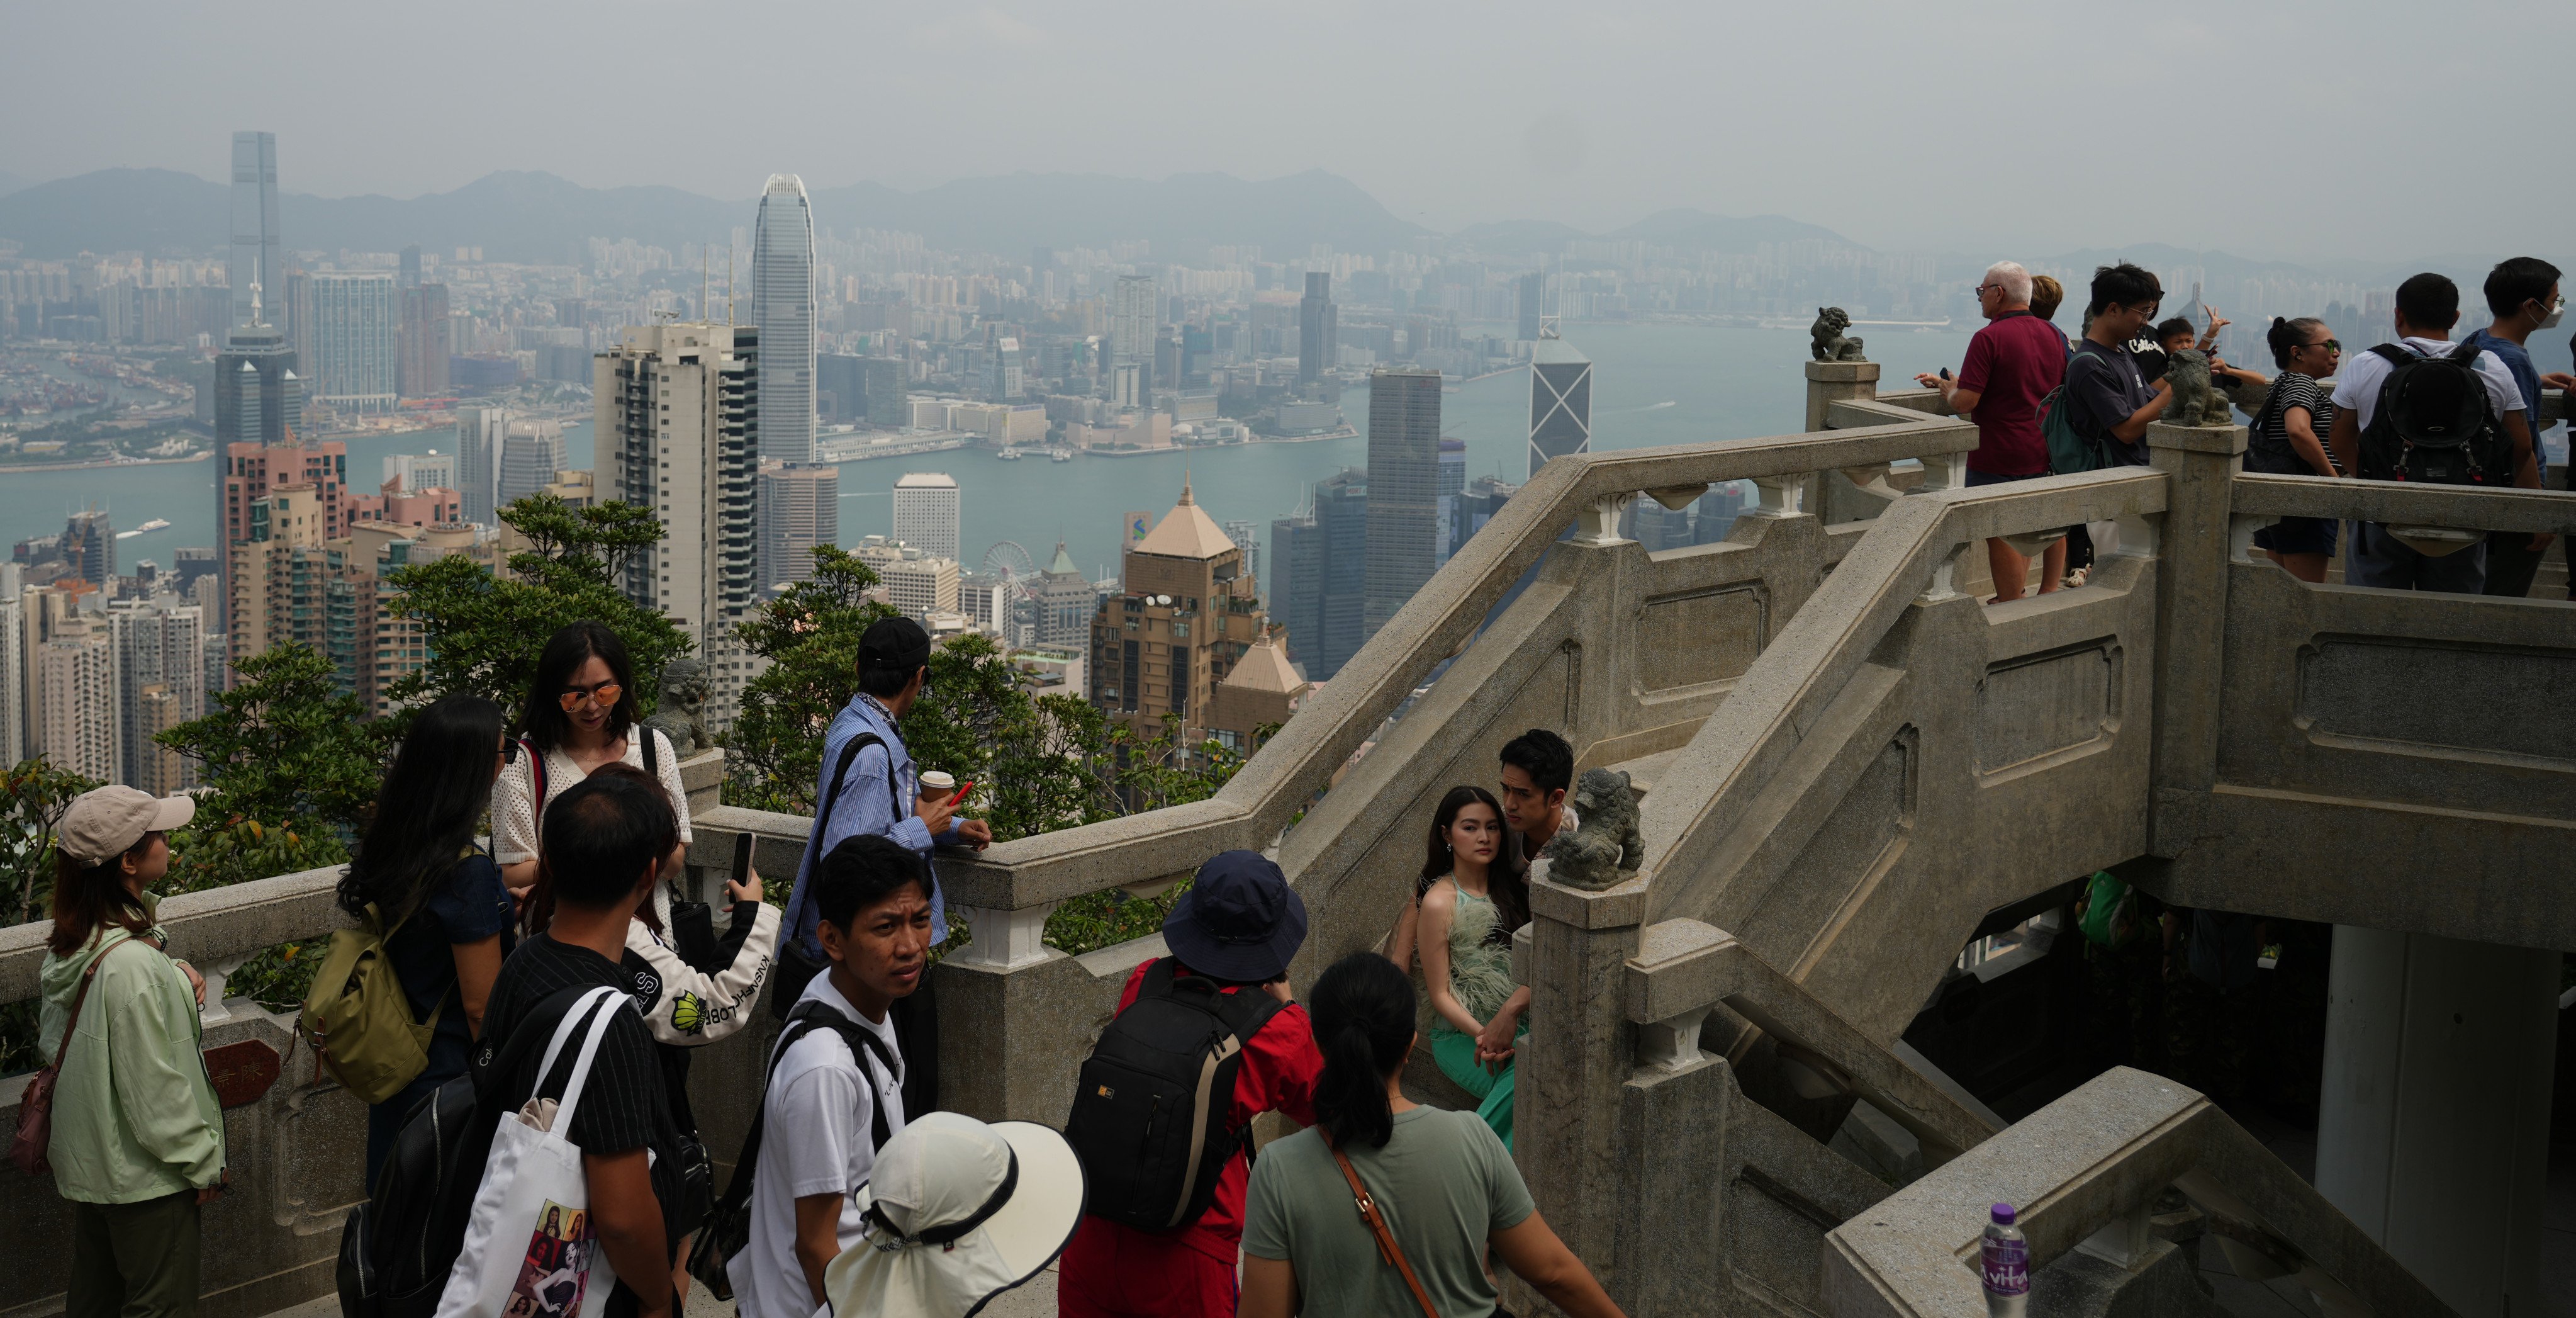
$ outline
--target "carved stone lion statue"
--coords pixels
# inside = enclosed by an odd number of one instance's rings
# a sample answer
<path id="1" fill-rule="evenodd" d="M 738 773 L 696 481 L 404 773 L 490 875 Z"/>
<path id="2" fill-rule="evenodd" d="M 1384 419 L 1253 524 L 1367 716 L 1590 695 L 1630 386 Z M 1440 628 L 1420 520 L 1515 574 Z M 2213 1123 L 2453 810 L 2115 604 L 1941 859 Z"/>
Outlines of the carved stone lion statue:
<path id="1" fill-rule="evenodd" d="M 1847 313 L 1840 307 L 1820 307 L 1818 317 L 1811 329 L 1813 359 L 1820 361 L 1864 361 L 1862 338 L 1847 335 L 1851 322 Z"/>
<path id="2" fill-rule="evenodd" d="M 2208 357 L 2197 349 L 2187 348 L 2170 354 L 2164 377 L 2173 387 L 2173 400 L 2161 418 L 2168 424 L 2180 426 L 2221 426 L 2233 424 L 2233 417 L 2229 401 L 2213 384 L 2212 369 Z"/>
<path id="3" fill-rule="evenodd" d="M 1577 780 L 1572 800 L 1580 820 L 1574 831 L 1558 833 L 1540 853 L 1550 861 L 1549 878 L 1568 886 L 1596 891 L 1618 884 L 1641 867 L 1644 855 L 1639 808 L 1626 772 L 1597 768 L 1584 771 Z"/>
<path id="4" fill-rule="evenodd" d="M 646 726 L 664 733 L 676 755 L 685 758 L 715 747 L 716 742 L 704 719 L 704 706 L 711 692 L 702 662 L 686 658 L 669 661 L 662 673 L 657 713 L 644 721 Z"/>

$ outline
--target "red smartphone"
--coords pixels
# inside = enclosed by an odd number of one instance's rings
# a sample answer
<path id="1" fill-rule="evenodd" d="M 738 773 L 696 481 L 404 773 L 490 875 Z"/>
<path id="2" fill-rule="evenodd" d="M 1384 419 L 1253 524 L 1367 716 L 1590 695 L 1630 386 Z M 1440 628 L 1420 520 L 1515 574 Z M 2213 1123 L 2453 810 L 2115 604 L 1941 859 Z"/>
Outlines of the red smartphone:
<path id="1" fill-rule="evenodd" d="M 976 781 L 969 779 L 959 785 L 951 800 L 957 803 L 960 807 L 977 785 Z"/>

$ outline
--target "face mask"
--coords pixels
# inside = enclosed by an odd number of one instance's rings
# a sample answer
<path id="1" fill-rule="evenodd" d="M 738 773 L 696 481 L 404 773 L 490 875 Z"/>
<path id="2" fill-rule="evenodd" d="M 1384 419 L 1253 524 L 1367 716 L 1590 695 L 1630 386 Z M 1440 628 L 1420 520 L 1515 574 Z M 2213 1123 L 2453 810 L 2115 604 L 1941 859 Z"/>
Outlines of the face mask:
<path id="1" fill-rule="evenodd" d="M 2565 304 L 2563 298 L 2552 304 L 2548 312 L 2535 328 L 2542 330 L 2555 328 L 2560 324 Z"/>

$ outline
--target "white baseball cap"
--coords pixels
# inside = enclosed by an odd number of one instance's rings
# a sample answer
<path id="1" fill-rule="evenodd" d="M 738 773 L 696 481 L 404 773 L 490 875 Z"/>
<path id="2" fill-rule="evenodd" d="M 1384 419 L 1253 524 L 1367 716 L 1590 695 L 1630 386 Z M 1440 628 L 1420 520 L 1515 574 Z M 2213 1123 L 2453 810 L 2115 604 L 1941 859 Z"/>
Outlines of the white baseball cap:
<path id="1" fill-rule="evenodd" d="M 1062 1134 L 1041 1124 L 1014 1121 L 989 1124 L 951 1112 L 933 1112 L 909 1123 L 879 1150 L 870 1181 L 853 1193 L 864 1220 L 862 1241 L 840 1253 L 826 1270 L 826 1297 L 834 1314 L 871 1318 L 965 1318 L 998 1294 L 1034 1278 L 1068 1246 L 1083 1212 L 1084 1180 L 1080 1164 Z"/>
<path id="2" fill-rule="evenodd" d="M 63 853 L 82 866 L 95 866 L 112 860 L 138 845 L 149 833 L 173 831 L 189 822 L 195 811 L 194 799 L 183 795 L 159 799 L 131 786 L 115 785 L 95 789 L 76 797 L 57 825 L 57 843 Z"/>

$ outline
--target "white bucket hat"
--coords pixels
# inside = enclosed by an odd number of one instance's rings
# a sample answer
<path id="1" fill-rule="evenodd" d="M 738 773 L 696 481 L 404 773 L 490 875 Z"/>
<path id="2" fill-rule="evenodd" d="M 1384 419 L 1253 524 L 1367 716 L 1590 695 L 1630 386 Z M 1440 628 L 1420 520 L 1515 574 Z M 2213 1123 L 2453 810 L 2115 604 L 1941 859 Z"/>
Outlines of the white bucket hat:
<path id="1" fill-rule="evenodd" d="M 1070 1242 L 1080 1219 L 1085 1194 L 1081 1166 L 1061 1133 L 1040 1124 L 1012 1121 L 990 1125 L 957 1113 L 933 1112 L 909 1123 L 878 1152 L 870 1181 L 853 1193 L 864 1220 L 864 1237 L 826 1268 L 826 1296 L 833 1314 L 857 1318 L 968 1318 L 998 1294 L 1036 1277 Z"/>

